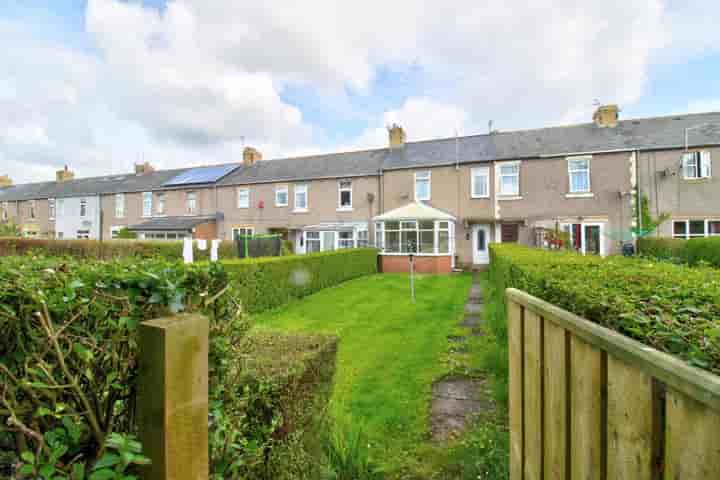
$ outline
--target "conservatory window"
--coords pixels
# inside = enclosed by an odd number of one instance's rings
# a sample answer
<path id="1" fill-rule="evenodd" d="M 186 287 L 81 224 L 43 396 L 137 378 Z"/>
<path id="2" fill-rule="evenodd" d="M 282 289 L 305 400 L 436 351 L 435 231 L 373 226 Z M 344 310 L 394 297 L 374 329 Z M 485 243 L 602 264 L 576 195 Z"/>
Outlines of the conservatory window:
<path id="1" fill-rule="evenodd" d="M 376 246 L 388 254 L 412 254 L 427 255 L 448 254 L 452 253 L 452 228 L 449 221 L 417 220 L 408 220 L 404 221 L 388 221 L 376 223 Z"/>

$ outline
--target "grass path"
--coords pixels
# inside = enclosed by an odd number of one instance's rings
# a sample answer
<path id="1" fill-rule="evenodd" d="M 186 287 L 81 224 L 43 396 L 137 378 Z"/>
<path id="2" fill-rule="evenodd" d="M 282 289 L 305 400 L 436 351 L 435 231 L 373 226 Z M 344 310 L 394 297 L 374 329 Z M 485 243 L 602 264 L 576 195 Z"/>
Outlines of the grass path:
<path id="1" fill-rule="evenodd" d="M 436 276 L 421 276 L 416 279 L 416 303 L 410 303 L 407 276 L 386 274 L 360 278 L 323 291 L 276 310 L 255 316 L 256 327 L 288 331 L 333 333 L 341 337 L 335 387 L 331 403 L 332 413 L 336 416 L 343 415 L 363 424 L 376 457 L 392 470 L 408 460 L 418 445 L 427 441 L 429 406 L 432 382 L 449 370 L 441 360 L 448 348 L 447 336 L 452 333 L 463 314 L 463 307 L 471 282 L 470 275 Z"/>

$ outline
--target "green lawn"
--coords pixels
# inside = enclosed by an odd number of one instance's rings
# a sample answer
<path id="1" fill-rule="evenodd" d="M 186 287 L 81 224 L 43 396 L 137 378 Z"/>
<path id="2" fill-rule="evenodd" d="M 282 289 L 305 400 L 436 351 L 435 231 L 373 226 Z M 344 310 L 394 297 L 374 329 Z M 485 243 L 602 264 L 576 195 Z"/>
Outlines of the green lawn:
<path id="1" fill-rule="evenodd" d="M 376 459 L 392 468 L 402 463 L 408 454 L 412 456 L 418 445 L 427 441 L 429 404 L 432 382 L 449 370 L 442 360 L 448 349 L 447 336 L 452 333 L 461 318 L 471 279 L 470 275 L 436 276 L 420 276 L 416 278 L 416 304 L 409 300 L 409 276 L 384 274 L 360 278 L 323 291 L 274 311 L 258 315 L 254 319 L 258 327 L 291 331 L 332 333 L 341 337 L 335 388 L 332 399 L 331 411 L 336 416 L 342 415 L 364 425 Z"/>

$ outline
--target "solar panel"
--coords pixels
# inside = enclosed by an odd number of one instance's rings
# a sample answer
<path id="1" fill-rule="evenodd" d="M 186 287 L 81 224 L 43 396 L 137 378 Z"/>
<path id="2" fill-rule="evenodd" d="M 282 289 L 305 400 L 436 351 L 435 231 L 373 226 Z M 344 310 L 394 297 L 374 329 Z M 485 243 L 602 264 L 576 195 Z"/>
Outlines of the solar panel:
<path id="1" fill-rule="evenodd" d="M 194 168 L 178 175 L 163 183 L 162 186 L 171 186 L 195 184 L 208 183 L 215 182 L 229 173 L 237 167 L 237 165 L 221 165 L 223 166 L 202 167 Z"/>

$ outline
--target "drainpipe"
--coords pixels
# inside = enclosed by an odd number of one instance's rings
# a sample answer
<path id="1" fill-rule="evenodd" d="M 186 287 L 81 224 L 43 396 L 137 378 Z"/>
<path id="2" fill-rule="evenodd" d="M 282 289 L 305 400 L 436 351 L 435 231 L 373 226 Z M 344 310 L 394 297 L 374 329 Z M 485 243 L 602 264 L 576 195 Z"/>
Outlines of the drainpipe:
<path id="1" fill-rule="evenodd" d="M 640 171 L 640 150 L 636 148 L 635 153 L 635 159 L 636 181 L 636 199 L 635 203 L 636 217 L 637 231 L 642 233 L 642 224 L 641 205 L 642 201 L 641 194 L 641 189 L 640 182 L 641 184 Z M 637 241 L 637 234 L 636 239 Z"/>

